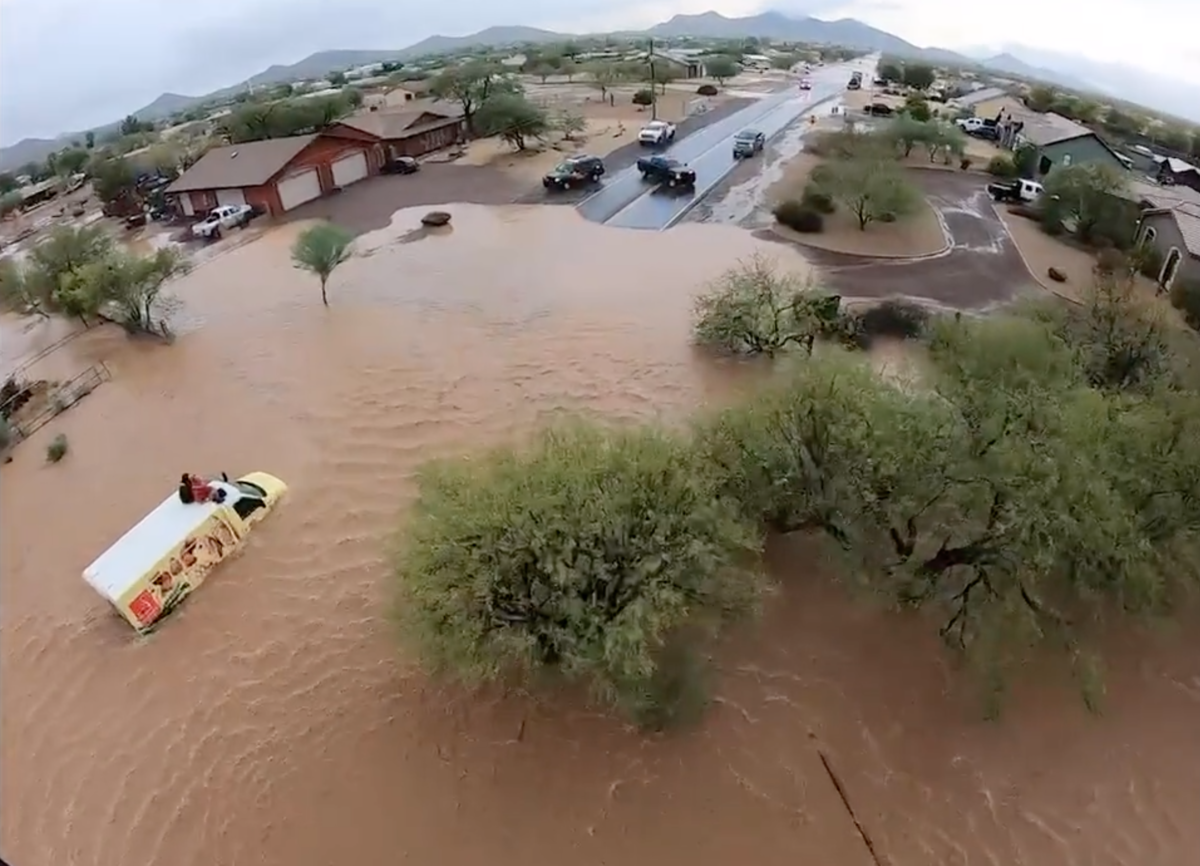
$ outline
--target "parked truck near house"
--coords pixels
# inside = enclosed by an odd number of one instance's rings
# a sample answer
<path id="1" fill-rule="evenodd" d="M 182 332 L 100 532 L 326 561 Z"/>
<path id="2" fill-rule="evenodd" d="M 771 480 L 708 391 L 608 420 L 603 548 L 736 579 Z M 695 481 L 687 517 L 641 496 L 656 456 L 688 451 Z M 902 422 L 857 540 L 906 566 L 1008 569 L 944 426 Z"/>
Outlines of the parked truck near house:
<path id="1" fill-rule="evenodd" d="M 215 208 L 200 222 L 192 226 L 191 232 L 193 237 L 209 240 L 216 240 L 220 238 L 223 230 L 236 227 L 245 228 L 253 217 L 253 209 L 248 205 L 226 205 Z"/>

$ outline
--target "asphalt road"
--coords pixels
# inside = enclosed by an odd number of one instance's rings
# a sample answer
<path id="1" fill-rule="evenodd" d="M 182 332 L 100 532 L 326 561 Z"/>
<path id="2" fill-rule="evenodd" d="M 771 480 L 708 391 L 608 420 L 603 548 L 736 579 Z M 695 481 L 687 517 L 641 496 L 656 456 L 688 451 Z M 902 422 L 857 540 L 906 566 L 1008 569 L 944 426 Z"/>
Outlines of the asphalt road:
<path id="1" fill-rule="evenodd" d="M 668 192 L 644 181 L 635 167 L 628 168 L 606 180 L 602 189 L 578 205 L 579 211 L 590 220 L 618 227 L 663 230 L 679 220 L 739 164 L 732 156 L 733 138 L 740 130 L 750 127 L 764 132 L 768 139 L 781 132 L 799 118 L 843 91 L 854 65 L 846 64 L 817 70 L 810 76 L 814 89 L 802 92 L 796 88 L 768 96 L 724 119 L 703 128 L 679 140 L 664 152 L 671 157 L 687 163 L 696 171 L 697 181 L 694 190 Z"/>

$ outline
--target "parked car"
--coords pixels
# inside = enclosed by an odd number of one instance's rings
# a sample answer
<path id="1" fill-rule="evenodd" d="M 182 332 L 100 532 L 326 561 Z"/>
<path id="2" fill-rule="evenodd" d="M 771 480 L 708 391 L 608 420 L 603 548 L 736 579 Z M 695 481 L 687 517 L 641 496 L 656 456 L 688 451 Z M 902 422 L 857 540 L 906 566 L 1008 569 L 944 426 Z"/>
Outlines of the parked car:
<path id="1" fill-rule="evenodd" d="M 966 134 L 985 139 L 994 140 L 999 139 L 999 130 L 996 119 L 990 118 L 968 117 L 957 120 L 956 123 Z"/>
<path id="2" fill-rule="evenodd" d="M 808 78 L 802 78 L 799 83 L 799 89 L 803 91 L 810 91 L 812 88 L 812 81 Z"/>
<path id="3" fill-rule="evenodd" d="M 598 156 L 580 155 L 565 160 L 543 177 L 543 186 L 548 190 L 567 190 L 597 182 L 604 174 L 606 170 L 603 162 Z"/>
<path id="4" fill-rule="evenodd" d="M 637 162 L 637 167 L 644 180 L 652 181 L 672 187 L 694 186 L 696 179 L 695 171 L 680 161 L 659 155 L 641 158 Z"/>
<path id="5" fill-rule="evenodd" d="M 200 238 L 208 240 L 215 240 L 220 238 L 223 230 L 236 227 L 245 228 L 252 218 L 252 208 L 248 205 L 226 205 L 215 208 L 200 222 L 192 226 L 191 233 L 194 238 Z"/>
<path id="6" fill-rule="evenodd" d="M 1042 184 L 1026 179 L 1020 179 L 1012 181 L 988 183 L 987 190 L 994 201 L 1001 202 L 1010 202 L 1033 203 L 1040 197 L 1044 190 Z"/>
<path id="7" fill-rule="evenodd" d="M 676 134 L 676 129 L 675 125 L 665 121 L 654 120 L 647 124 L 639 131 L 638 140 L 640 144 L 651 146 L 663 146 L 674 141 Z"/>
<path id="8" fill-rule="evenodd" d="M 733 146 L 733 155 L 735 159 L 754 156 L 763 150 L 765 146 L 765 134 L 759 130 L 751 129 L 745 129 L 735 135 Z"/>
<path id="9" fill-rule="evenodd" d="M 894 109 L 885 103 L 878 102 L 868 105 L 865 109 L 865 113 L 871 116 L 877 116 L 884 117 L 894 115 Z"/>
<path id="10" fill-rule="evenodd" d="M 389 160 L 382 165 L 381 169 L 381 173 L 386 174 L 411 174 L 416 172 L 420 169 L 420 164 L 415 158 L 408 156 L 402 156 L 395 159 Z"/>

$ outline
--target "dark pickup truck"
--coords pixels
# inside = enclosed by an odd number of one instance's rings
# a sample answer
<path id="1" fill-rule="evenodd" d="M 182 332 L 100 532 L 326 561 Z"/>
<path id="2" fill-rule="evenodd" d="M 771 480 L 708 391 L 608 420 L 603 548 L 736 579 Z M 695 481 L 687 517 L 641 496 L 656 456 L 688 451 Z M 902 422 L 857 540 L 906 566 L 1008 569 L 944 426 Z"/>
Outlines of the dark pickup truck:
<path id="1" fill-rule="evenodd" d="M 644 180 L 649 180 L 672 187 L 694 186 L 696 179 L 695 171 L 680 161 L 663 156 L 656 155 L 642 158 L 637 161 L 637 167 Z"/>

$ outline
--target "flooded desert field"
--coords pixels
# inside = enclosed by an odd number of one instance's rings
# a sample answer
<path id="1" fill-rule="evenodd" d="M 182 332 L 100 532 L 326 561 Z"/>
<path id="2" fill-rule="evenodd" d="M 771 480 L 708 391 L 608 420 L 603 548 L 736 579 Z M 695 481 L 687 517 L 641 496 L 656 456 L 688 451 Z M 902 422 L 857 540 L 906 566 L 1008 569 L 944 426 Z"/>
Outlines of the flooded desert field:
<path id="1" fill-rule="evenodd" d="M 560 208 L 457 206 L 449 233 L 413 237 L 418 211 L 358 240 L 359 254 L 334 274 L 325 310 L 315 279 L 291 268 L 287 252 L 297 226 L 285 226 L 207 263 L 176 286 L 183 303 L 175 346 L 128 342 L 116 329 L 95 329 L 39 363 L 49 378 L 103 359 L 113 379 L 18 448 L 14 462 L 0 469 L 2 857 L 14 866 L 318 866 L 412 864 L 842 864 L 1096 864 L 1192 866 L 1200 845 L 1200 630 L 1113 636 L 1105 715 L 1089 716 L 1054 664 L 1017 686 L 1001 722 L 984 722 L 969 681 L 950 668 L 928 625 L 874 608 L 834 585 L 820 544 L 794 537 L 769 550 L 781 588 L 761 623 L 742 629 L 722 651 L 715 702 L 700 729 L 648 738 L 589 708 L 580 695 L 473 694 L 427 679 L 400 655 L 387 615 L 386 543 L 412 494 L 411 477 L 422 460 L 524 435 L 555 412 L 584 411 L 622 419 L 674 419 L 735 392 L 753 372 L 699 358 L 688 345 L 691 298 L 706 280 L 759 249 L 800 270 L 799 255 L 734 228 L 690 224 L 664 233 L 608 230 Z M 80 579 L 81 569 L 163 497 L 183 471 L 274 472 L 292 487 L 283 508 L 156 634 L 137 640 Z M 60 338 L 57 326 L 23 331 L 6 322 L 0 352 L 8 363 Z M 56 467 L 41 460 L 49 436 L 67 433 L 72 453 Z M 825 767 L 837 774 L 860 831 Z"/>

